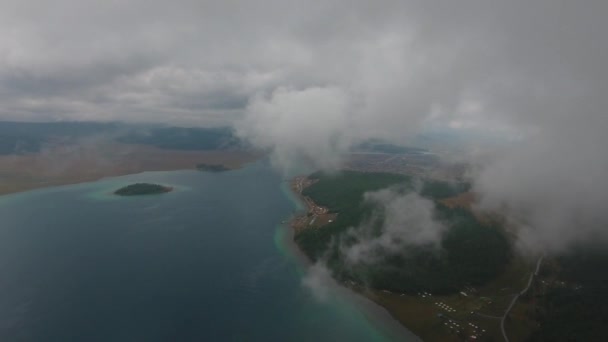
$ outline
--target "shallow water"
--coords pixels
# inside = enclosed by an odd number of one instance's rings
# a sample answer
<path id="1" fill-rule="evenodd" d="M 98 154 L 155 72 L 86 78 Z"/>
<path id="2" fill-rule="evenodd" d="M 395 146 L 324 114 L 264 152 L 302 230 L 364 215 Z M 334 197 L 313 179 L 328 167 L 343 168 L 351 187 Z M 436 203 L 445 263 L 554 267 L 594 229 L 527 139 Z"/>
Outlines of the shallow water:
<path id="1" fill-rule="evenodd" d="M 238 341 L 249 340 L 272 341 L 358 341 L 413 340 L 412 335 L 398 326 L 379 308 L 344 289 L 338 290 L 326 301 L 317 301 L 301 283 L 305 270 L 290 242 L 290 232 L 279 224 L 297 209 L 280 177 L 266 163 L 260 162 L 243 169 L 222 173 L 203 173 L 194 171 L 152 172 L 108 179 L 96 182 L 38 190 L 0 197 L 0 341 Z M 133 182 L 155 182 L 173 186 L 174 192 L 155 196 L 121 197 L 111 195 L 112 190 Z"/>

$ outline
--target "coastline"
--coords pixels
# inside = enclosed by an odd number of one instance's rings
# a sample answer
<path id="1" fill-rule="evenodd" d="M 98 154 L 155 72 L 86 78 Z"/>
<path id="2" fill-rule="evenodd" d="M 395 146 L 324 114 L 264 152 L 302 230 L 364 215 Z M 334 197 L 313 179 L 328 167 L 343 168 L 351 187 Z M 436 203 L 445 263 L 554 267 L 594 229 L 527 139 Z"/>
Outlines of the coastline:
<path id="1" fill-rule="evenodd" d="M 35 237 L 23 223 L 38 225 L 32 232 L 45 234 L 41 241 L 51 243 L 44 251 L 51 257 L 58 248 L 66 251 L 62 259 L 71 266 L 76 261 L 70 248 L 95 252 L 96 260 L 107 261 L 100 273 L 89 265 L 91 259 L 85 259 L 82 266 L 76 267 L 75 284 L 81 284 L 77 277 L 83 274 L 88 284 L 92 276 L 115 285 L 107 290 L 117 289 L 112 306 L 125 307 L 124 318 L 114 319 L 114 312 L 98 310 L 109 324 L 98 327 L 81 324 L 89 335 L 102 331 L 111 341 L 116 327 L 121 328 L 123 320 L 133 316 L 147 318 L 129 326 L 127 339 L 133 336 L 152 339 L 158 336 L 158 331 L 146 329 L 151 318 L 160 326 L 169 320 L 168 330 L 183 322 L 183 312 L 196 312 L 218 318 L 192 327 L 182 339 L 202 338 L 242 340 L 248 336 L 258 340 L 334 340 L 383 342 L 388 341 L 366 318 L 366 314 L 346 298 L 338 296 L 325 303 L 314 300 L 308 290 L 302 286 L 298 268 L 293 259 L 278 250 L 272 240 L 290 231 L 286 229 L 275 231 L 279 223 L 293 212 L 294 206 L 278 188 L 283 181 L 265 160 L 236 171 L 223 174 L 202 174 L 196 171 L 154 172 L 108 179 L 92 183 L 41 189 L 0 198 L 0 207 L 7 217 L 13 211 L 24 219 L 8 220 L 10 225 L 2 228 Z M 176 196 L 123 200 L 107 194 L 109 190 L 134 180 L 176 185 L 178 190 L 191 189 Z M 148 310 L 140 305 L 142 295 L 154 299 L 157 293 L 175 294 L 175 284 L 179 284 L 179 296 L 160 304 L 170 305 L 168 310 Z M 141 264 L 136 270 L 145 270 L 149 276 L 125 276 L 125 268 L 116 266 L 115 260 L 125 261 L 130 265 Z M 106 307 L 107 300 L 99 294 L 98 287 L 75 287 L 90 291 L 86 296 Z M 41 257 L 39 263 L 43 276 L 55 271 L 54 264 Z M 158 278 L 152 284 L 156 290 L 140 293 L 141 283 Z M 40 289 L 65 294 L 61 287 L 48 287 L 41 281 Z M 88 306 L 67 307 L 79 317 L 81 312 L 88 312 Z M 234 207 L 248 208 L 236 220 L 232 220 Z M 228 260 L 233 252 L 243 248 L 246 252 L 238 254 L 242 261 Z M 39 321 L 33 319 L 25 333 L 33 332 Z M 222 285 L 209 281 L 209 276 L 227 274 L 219 277 Z M 220 255 L 228 261 L 224 265 L 211 256 Z M 32 293 L 28 286 L 18 286 L 27 295 Z M 69 331 L 61 327 L 56 334 L 69 335 Z M 92 221 L 83 228 L 81 216 Z M 19 252 L 11 260 L 20 266 Z M 234 333 L 234 323 L 245 328 Z M 53 277 L 59 285 L 64 284 L 62 277 Z M 21 296 L 3 293 L 9 300 Z M 47 229 L 49 220 L 57 229 Z M 258 201 L 260 193 L 267 194 L 262 201 Z M 81 243 L 96 243 L 92 248 Z M 22 272 L 20 267 L 13 267 L 16 273 Z M 39 216 L 29 219 L 33 211 Z M 231 187 L 239 191 L 225 191 Z M 79 293 L 74 293 L 77 302 Z M 25 248 L 33 253 L 38 251 Z"/>
<path id="2" fill-rule="evenodd" d="M 381 307 L 347 288 L 336 286 L 336 295 L 331 297 L 331 304 L 325 304 L 331 307 L 332 312 L 338 311 L 339 316 L 348 318 L 357 331 L 364 331 L 372 336 L 371 341 L 413 341 L 418 339 L 410 338 L 411 334 L 397 322 Z M 281 253 L 289 259 L 291 272 L 298 272 L 301 277 L 307 274 L 308 259 L 301 253 L 293 241 L 293 232 L 286 224 L 284 220 L 280 227 L 276 229 L 274 237 L 276 243 L 283 247 Z M 105 179 L 98 184 L 88 185 L 84 183 L 70 186 L 75 188 L 84 196 L 90 197 L 95 196 L 104 196 L 100 199 L 113 201 L 117 197 L 109 195 L 108 189 L 121 184 L 125 183 L 125 179 L 129 182 L 134 178 L 140 178 L 138 176 L 122 179 Z M 41 193 L 47 193 L 57 191 L 66 191 L 62 187 L 52 188 L 47 187 L 29 192 L 24 192 L 6 197 L 0 196 L 0 202 L 26 199 Z M 296 214 L 298 209 L 303 209 L 302 205 L 294 194 L 289 189 L 289 183 L 280 182 L 283 192 L 296 208 Z M 163 184 L 169 184 L 179 190 L 188 186 L 178 182 L 173 182 L 161 177 Z M 158 177 L 153 174 L 148 177 L 142 177 L 156 182 Z M 255 167 L 256 163 L 245 165 L 244 169 Z M 195 174 L 195 172 L 188 172 L 188 174 Z M 396 336 L 391 339 L 387 336 Z M 297 262 L 292 265 L 292 261 Z M 235 171 L 239 173 L 244 171 Z"/>
<path id="3" fill-rule="evenodd" d="M 293 192 L 290 186 L 291 181 L 283 181 L 281 184 L 281 190 L 283 193 L 295 207 L 294 212 L 284 221 L 278 227 L 277 231 L 281 231 L 280 235 L 275 236 L 276 241 L 275 242 L 277 246 L 284 254 L 295 259 L 298 266 L 308 267 L 312 266 L 310 261 L 298 247 L 294 240 L 295 233 L 291 226 L 292 221 L 304 213 L 306 209 L 299 197 Z M 298 267 L 298 271 L 303 271 L 302 267 Z"/>
<path id="4" fill-rule="evenodd" d="M 142 172 L 196 170 L 196 166 L 201 163 L 210 163 L 222 165 L 229 170 L 235 170 L 260 159 L 260 155 L 243 151 L 193 151 L 165 150 L 144 146 L 112 144 L 107 146 L 100 146 L 99 151 L 86 151 L 75 156 L 62 154 L 61 151 L 53 151 L 42 154 L 6 156 L 0 156 L 0 195 L 14 194 L 42 188 L 85 183 L 97 181 L 107 178 L 137 174 Z"/>
<path id="5" fill-rule="evenodd" d="M 67 180 L 40 182 L 35 182 L 15 185 L 11 187 L 0 186 L 0 196 L 17 194 L 40 189 L 62 186 L 84 184 L 103 180 L 109 178 L 125 176 L 138 174 L 148 172 L 168 172 L 175 171 L 196 170 L 191 168 L 174 168 L 176 169 L 160 170 L 139 170 L 131 172 L 117 173 L 106 174 L 102 176 L 90 177 L 80 177 Z M 171 190 L 165 192 L 170 192 L 174 190 L 171 186 Z"/>
<path id="6" fill-rule="evenodd" d="M 417 340 L 422 341 L 422 339 L 411 330 L 387 307 L 383 305 L 375 298 L 375 294 L 366 289 L 360 288 L 335 281 L 337 290 L 365 312 L 366 319 L 370 322 L 391 340 L 401 340 L 408 341 Z M 309 207 L 310 203 L 304 198 L 298 190 L 296 183 L 300 176 L 296 176 L 282 183 L 281 188 L 288 198 L 293 202 L 297 209 L 291 217 L 285 221 L 280 227 L 285 233 L 281 234 L 278 238 L 284 241 L 279 242 L 282 247 L 286 247 L 298 263 L 300 273 L 304 274 L 308 268 L 313 266 L 311 261 L 300 248 L 294 240 L 298 220 L 310 213 L 309 209 L 314 210 Z"/>
<path id="7" fill-rule="evenodd" d="M 509 262 L 504 271 L 496 278 L 484 284 L 471 289 L 475 295 L 471 296 L 465 293 L 439 294 L 434 295 L 424 292 L 416 294 L 401 293 L 380 289 L 371 289 L 355 283 L 339 283 L 340 287 L 344 288 L 373 303 L 376 307 L 380 308 L 402 327 L 421 340 L 432 342 L 457 342 L 468 336 L 472 339 L 477 339 L 483 335 L 490 339 L 502 339 L 503 335 L 494 317 L 481 314 L 489 311 L 491 316 L 497 308 L 501 315 L 512 300 L 512 296 L 502 292 L 520 281 L 519 277 L 525 273 L 525 281 L 529 282 L 529 275 L 528 264 L 523 260 L 517 259 Z M 293 244 L 300 254 L 305 254 L 294 240 L 300 229 L 323 229 L 324 224 L 320 218 L 328 213 L 319 210 L 324 209 L 309 198 L 299 193 L 305 188 L 304 184 L 313 184 L 300 177 L 294 177 L 289 182 L 289 188 L 292 197 L 300 201 L 300 207 L 306 206 L 305 211 L 298 216 L 293 217 L 289 222 L 289 228 Z M 517 337 L 527 336 L 528 333 L 523 330 Z M 309 266 L 309 257 L 303 256 Z M 522 289 L 517 286 L 517 293 Z"/>

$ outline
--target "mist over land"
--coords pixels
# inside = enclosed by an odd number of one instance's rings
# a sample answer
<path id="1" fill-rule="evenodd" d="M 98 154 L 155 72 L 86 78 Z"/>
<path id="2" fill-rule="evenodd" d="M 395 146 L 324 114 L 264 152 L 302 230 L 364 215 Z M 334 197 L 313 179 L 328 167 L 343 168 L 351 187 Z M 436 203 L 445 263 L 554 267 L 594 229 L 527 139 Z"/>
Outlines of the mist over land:
<path id="1" fill-rule="evenodd" d="M 477 1 L 427 3 L 420 1 L 331 1 L 315 4 L 295 0 L 254 2 L 181 1 L 178 5 L 155 1 L 121 3 L 61 1 L 51 4 L 28 1 L 7 1 L 1 10 L 0 119 L 17 121 L 49 121 L 60 120 L 153 122 L 184 126 L 235 126 L 239 135 L 257 146 L 272 151 L 277 166 L 288 169 L 303 163 L 323 168 L 338 168 L 341 153 L 360 142 L 373 137 L 402 143 L 425 131 L 444 131 L 512 143 L 495 151 L 486 151 L 491 144 L 470 144 L 467 155 L 484 162 L 472 176 L 484 206 L 505 211 L 522 227 L 522 247 L 559 252 L 574 243 L 606 238 L 606 220 L 600 200 L 607 190 L 608 156 L 605 147 L 607 73 L 604 62 L 607 58 L 605 1 Z"/>
<path id="2" fill-rule="evenodd" d="M 118 123 L 68 122 L 38 123 L 0 122 L 0 193 L 5 194 L 44 187 L 78 183 L 97 180 L 103 178 L 150 171 L 165 171 L 191 169 L 201 169 L 200 165 L 209 165 L 226 170 L 238 168 L 259 158 L 261 154 L 234 136 L 229 128 L 186 128 L 151 125 L 130 125 Z"/>
<path id="3" fill-rule="evenodd" d="M 0 120 L 9 121 L 0 125 L 0 192 L 4 193 L 150 170 L 174 170 L 206 165 L 238 167 L 261 156 L 269 156 L 273 166 L 287 177 L 304 170 L 321 170 L 342 180 L 352 171 L 397 173 L 417 178 L 406 192 L 397 183 L 358 189 L 357 198 L 373 209 L 369 217 L 344 226 L 347 245 L 324 235 L 350 263 L 373 265 L 388 256 L 401 257 L 405 249 L 431 246 L 440 254 L 451 230 L 436 209 L 467 210 L 466 219 L 499 222 L 515 254 L 534 261 L 545 255 L 567 269 L 559 276 L 586 283 L 590 289 L 602 288 L 598 279 L 584 278 L 572 271 L 585 256 L 578 256 L 579 250 L 603 250 L 608 242 L 608 221 L 604 201 L 608 188 L 608 96 L 608 21 L 608 2 L 602 0 L 564 1 L 559 0 L 517 1 L 358 1 L 334 0 L 315 3 L 300 0 L 236 1 L 145 1 L 115 2 L 62 0 L 49 3 L 27 1 L 5 1 L 0 12 Z M 467 187 L 453 196 L 430 198 L 422 193 L 426 181 L 446 181 Z M 318 289 L 332 273 L 319 263 L 306 284 Z M 324 224 L 335 223 L 348 209 L 343 198 L 332 203 L 341 209 L 322 217 Z M 574 255 L 577 262 L 559 259 Z M 13 122 L 36 122 L 29 126 Z"/>

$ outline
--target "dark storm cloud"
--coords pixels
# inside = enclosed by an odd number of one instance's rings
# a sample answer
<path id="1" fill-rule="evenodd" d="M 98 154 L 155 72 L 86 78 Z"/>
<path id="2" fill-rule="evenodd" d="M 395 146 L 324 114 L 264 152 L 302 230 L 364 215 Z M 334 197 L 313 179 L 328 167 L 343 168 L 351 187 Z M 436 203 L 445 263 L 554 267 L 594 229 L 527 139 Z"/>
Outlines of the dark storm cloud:
<path id="1" fill-rule="evenodd" d="M 36 120 L 59 119 L 150 121 L 187 125 L 235 125 L 240 135 L 273 152 L 275 163 L 287 169 L 303 161 L 326 169 L 340 166 L 338 156 L 353 144 L 373 136 L 404 143 L 422 130 L 436 127 L 503 136 L 519 142 L 485 160 L 476 178 L 476 188 L 482 195 L 484 207 L 506 210 L 521 227 L 522 245 L 558 251 L 574 241 L 605 237 L 608 224 L 599 203 L 608 189 L 608 157 L 606 140 L 608 93 L 608 24 L 604 18 L 608 5 L 605 0 L 459 1 L 177 1 L 19 1 L 3 1 L 0 10 L 0 118 Z"/>

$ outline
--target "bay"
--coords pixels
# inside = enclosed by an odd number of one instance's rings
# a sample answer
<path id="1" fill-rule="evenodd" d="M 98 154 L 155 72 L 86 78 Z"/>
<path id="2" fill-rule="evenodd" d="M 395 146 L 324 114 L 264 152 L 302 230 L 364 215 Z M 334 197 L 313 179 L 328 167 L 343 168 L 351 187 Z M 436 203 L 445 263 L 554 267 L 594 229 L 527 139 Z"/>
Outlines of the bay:
<path id="1" fill-rule="evenodd" d="M 366 341 L 417 340 L 414 336 L 395 322 L 381 309 L 345 289 L 334 290 L 329 299 L 319 301 L 301 284 L 307 268 L 292 245 L 289 229 L 280 224 L 298 209 L 288 192 L 285 181 L 265 162 L 257 162 L 243 169 L 221 173 L 206 173 L 194 171 L 150 172 L 81 184 L 43 189 L 0 197 L 0 341 Z M 112 195 L 113 190 L 134 182 L 150 182 L 173 186 L 174 192 L 154 196 L 120 197 Z"/>

